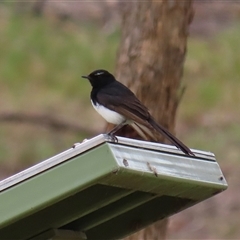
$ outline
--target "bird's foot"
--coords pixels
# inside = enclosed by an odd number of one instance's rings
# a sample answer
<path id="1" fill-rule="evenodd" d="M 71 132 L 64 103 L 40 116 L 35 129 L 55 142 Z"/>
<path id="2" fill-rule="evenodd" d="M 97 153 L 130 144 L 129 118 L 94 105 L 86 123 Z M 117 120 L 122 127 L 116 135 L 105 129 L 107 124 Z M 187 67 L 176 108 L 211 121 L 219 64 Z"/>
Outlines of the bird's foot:
<path id="1" fill-rule="evenodd" d="M 118 143 L 118 139 L 117 138 L 114 134 L 108 133 L 107 135 L 110 139 L 112 141 Z"/>
<path id="2" fill-rule="evenodd" d="M 79 143 L 74 143 L 72 146 L 72 148 L 76 148 L 78 146 L 82 144 L 78 142 Z"/>

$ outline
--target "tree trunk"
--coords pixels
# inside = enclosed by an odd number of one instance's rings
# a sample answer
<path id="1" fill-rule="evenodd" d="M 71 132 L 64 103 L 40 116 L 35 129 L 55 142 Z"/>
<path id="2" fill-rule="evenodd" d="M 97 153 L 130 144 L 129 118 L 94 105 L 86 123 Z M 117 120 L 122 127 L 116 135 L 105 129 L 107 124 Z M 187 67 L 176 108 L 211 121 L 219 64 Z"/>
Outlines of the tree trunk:
<path id="1" fill-rule="evenodd" d="M 137 96 L 149 109 L 155 120 L 174 133 L 175 118 L 179 99 L 179 92 L 186 50 L 186 46 L 189 27 L 193 17 L 192 0 L 187 0 L 183 1 L 165 0 L 153 1 L 150 0 L 146 1 L 130 1 L 121 4 L 123 18 L 121 43 L 119 48 L 116 69 L 116 78 L 129 87 Z M 167 230 L 167 220 L 163 220 L 127 238 L 128 239 L 165 239 Z M 130 128 L 125 126 L 118 135 L 135 137 L 136 133 Z"/>
<path id="2" fill-rule="evenodd" d="M 46 0 L 36 0 L 33 5 L 32 8 L 33 13 L 38 16 L 42 15 L 43 13 L 44 7 L 46 3 Z"/>

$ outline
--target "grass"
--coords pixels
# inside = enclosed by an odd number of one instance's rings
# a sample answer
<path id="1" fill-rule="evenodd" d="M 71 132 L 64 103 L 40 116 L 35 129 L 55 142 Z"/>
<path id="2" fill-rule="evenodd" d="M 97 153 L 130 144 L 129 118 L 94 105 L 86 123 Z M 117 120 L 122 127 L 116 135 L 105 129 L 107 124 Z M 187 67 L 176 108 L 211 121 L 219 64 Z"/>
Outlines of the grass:
<path id="1" fill-rule="evenodd" d="M 188 53 L 185 66 L 185 70 L 184 81 L 187 86 L 187 90 L 182 102 L 180 109 L 180 120 L 189 126 L 189 136 L 187 136 L 187 141 L 191 142 L 194 147 L 202 149 L 208 149 L 220 155 L 225 155 L 229 152 L 225 150 L 232 145 L 239 143 L 239 138 L 240 126 L 236 123 L 240 121 L 240 114 L 239 110 L 240 94 L 239 95 L 240 83 L 239 79 L 240 73 L 240 48 L 239 44 L 240 36 L 240 32 L 236 26 L 207 41 L 195 39 L 190 39 L 188 49 Z"/>
<path id="2" fill-rule="evenodd" d="M 1 62 L 0 66 L 1 80 L 5 85 L 13 91 L 15 97 L 21 98 L 23 91 L 32 91 L 32 89 L 39 91 L 47 91 L 63 95 L 65 97 L 71 97 L 76 98 L 80 94 L 86 96 L 86 92 L 87 82 L 80 82 L 80 77 L 83 73 L 87 73 L 98 66 L 102 68 L 107 68 L 112 70 L 114 66 L 114 61 L 117 44 L 117 35 L 114 33 L 106 37 L 99 32 L 93 27 L 78 27 L 69 22 L 65 23 L 60 28 L 59 23 L 53 22 L 43 18 L 34 18 L 29 15 L 24 17 L 17 15 L 18 16 L 11 15 L 5 26 L 1 31 L 1 35 L 5 37 L 0 40 L 1 47 Z M 76 89 L 76 83 L 80 85 Z"/>
<path id="3" fill-rule="evenodd" d="M 203 109 L 205 111 L 213 108 L 226 107 L 229 109 L 234 110 L 236 106 L 233 104 L 232 108 L 229 108 L 232 103 L 232 97 L 240 101 L 240 97 L 238 93 L 238 89 L 232 86 L 239 86 L 240 84 L 238 80 L 239 76 L 240 62 L 239 53 L 240 55 L 240 49 L 238 46 L 238 42 L 240 39 L 240 32 L 236 30 L 221 34 L 207 44 L 194 39 L 189 42 L 189 49 L 186 64 L 185 78 L 188 84 L 191 85 L 191 91 L 186 92 L 191 99 L 198 99 L 197 109 L 194 100 L 187 106 L 192 109 L 191 115 L 195 111 L 201 113 Z M 228 41 L 232 39 L 232 43 Z M 190 109 L 185 110 L 190 112 Z"/>
<path id="4" fill-rule="evenodd" d="M 115 56 L 118 43 L 119 30 L 107 35 L 93 26 L 78 26 L 69 21 L 63 23 L 43 18 L 34 17 L 29 14 L 21 15 L 17 15 L 12 12 L 11 8 L 5 7 L 7 14 L 0 16 L 0 36 L 0 77 L 1 99 L 3 99 L 1 106 L 1 112 L 8 111 L 34 113 L 47 113 L 56 117 L 72 122 L 85 124 L 90 121 L 92 117 L 84 115 L 90 111 L 85 106 L 90 106 L 89 97 L 90 86 L 88 82 L 83 80 L 80 76 L 87 74 L 94 69 L 99 68 L 114 69 Z M 12 167 L 10 171 L 15 171 L 13 166 L 10 162 L 17 163 L 21 168 L 50 156 L 64 149 L 74 142 L 82 140 L 83 136 L 79 133 L 74 134 L 60 133 L 55 133 L 40 126 L 36 127 L 28 126 L 24 124 L 15 125 L 3 124 L 0 129 L 1 133 L 1 142 L 3 143 L 0 148 L 1 153 L 0 166 L 6 164 Z M 22 146 L 17 146 L 20 142 Z"/>

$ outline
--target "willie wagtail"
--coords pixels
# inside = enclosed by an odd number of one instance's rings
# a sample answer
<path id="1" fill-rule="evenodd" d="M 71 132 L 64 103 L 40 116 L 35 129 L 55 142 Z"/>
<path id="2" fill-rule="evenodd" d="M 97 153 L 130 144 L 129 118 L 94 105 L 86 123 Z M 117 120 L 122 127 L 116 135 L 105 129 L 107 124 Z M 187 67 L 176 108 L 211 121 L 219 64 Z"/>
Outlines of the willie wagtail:
<path id="1" fill-rule="evenodd" d="M 117 81 L 113 75 L 107 71 L 102 69 L 94 71 L 87 76 L 82 76 L 83 78 L 87 78 L 90 82 L 92 86 L 91 97 L 91 102 L 96 111 L 108 122 L 118 126 L 114 127 L 108 134 L 113 137 L 115 132 L 116 132 L 126 124 L 130 124 L 139 134 L 141 136 L 146 139 L 146 136 L 149 136 L 156 141 L 158 141 L 160 133 L 166 137 L 178 148 L 182 150 L 185 154 L 194 156 L 191 150 L 162 126 L 156 123 L 155 121 L 148 111 L 148 110 L 137 98 L 131 90 L 121 83 Z"/>

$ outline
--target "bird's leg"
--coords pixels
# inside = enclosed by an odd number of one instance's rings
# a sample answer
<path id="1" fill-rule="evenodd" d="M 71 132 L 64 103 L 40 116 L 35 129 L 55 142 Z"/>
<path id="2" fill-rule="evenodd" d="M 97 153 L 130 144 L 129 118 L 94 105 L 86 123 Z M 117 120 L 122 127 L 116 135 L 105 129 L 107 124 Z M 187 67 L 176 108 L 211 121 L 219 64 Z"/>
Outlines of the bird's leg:
<path id="1" fill-rule="evenodd" d="M 126 121 L 123 122 L 114 127 L 111 131 L 106 134 L 109 136 L 110 136 L 111 140 L 118 142 L 118 140 L 116 136 L 113 134 L 115 133 L 120 129 L 126 124 Z"/>

